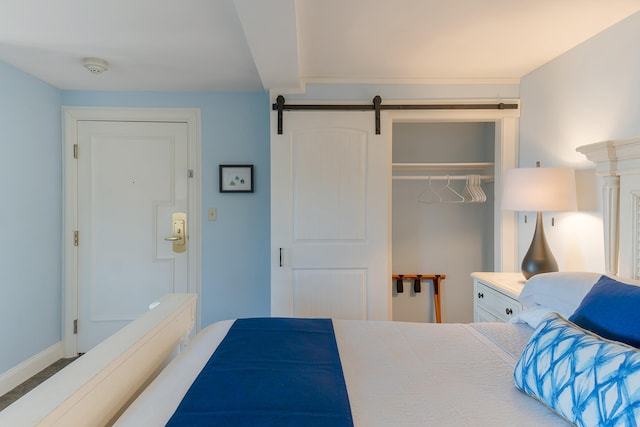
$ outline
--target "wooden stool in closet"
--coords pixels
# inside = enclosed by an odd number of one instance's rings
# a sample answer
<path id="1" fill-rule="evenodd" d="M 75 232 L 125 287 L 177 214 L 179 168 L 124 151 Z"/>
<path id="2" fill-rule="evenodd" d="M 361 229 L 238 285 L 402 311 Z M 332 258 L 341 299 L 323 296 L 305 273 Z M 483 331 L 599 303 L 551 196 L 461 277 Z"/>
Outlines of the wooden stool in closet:
<path id="1" fill-rule="evenodd" d="M 421 290 L 421 282 L 424 280 L 428 280 L 432 282 L 434 290 L 434 305 L 436 322 L 441 324 L 440 284 L 442 280 L 446 278 L 445 274 L 426 275 L 418 274 L 398 274 L 392 275 L 392 279 L 395 280 L 398 294 L 403 292 L 403 284 L 404 280 L 414 280 L 414 292 L 419 293 Z"/>

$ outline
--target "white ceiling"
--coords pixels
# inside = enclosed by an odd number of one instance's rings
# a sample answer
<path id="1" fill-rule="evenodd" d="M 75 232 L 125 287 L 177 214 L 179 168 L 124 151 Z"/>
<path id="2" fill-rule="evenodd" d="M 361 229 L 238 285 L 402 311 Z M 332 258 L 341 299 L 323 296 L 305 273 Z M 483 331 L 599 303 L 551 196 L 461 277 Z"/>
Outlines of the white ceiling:
<path id="1" fill-rule="evenodd" d="M 379 82 L 426 81 L 517 81 L 524 75 L 603 30 L 640 10 L 640 0 L 270 0 L 0 0 L 0 59 L 61 89 L 96 90 L 241 91 L 296 88 L 304 81 L 319 80 Z M 98 57 L 109 61 L 110 69 L 101 75 L 92 74 L 82 67 L 82 57 Z"/>

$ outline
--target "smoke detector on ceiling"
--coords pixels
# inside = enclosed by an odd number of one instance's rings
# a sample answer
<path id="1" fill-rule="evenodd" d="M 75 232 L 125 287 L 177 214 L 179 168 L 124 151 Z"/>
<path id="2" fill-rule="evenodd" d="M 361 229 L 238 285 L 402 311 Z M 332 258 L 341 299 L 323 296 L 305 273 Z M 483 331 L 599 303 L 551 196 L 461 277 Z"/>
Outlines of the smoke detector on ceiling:
<path id="1" fill-rule="evenodd" d="M 108 62 L 98 58 L 88 57 L 84 59 L 84 67 L 88 69 L 91 73 L 96 74 L 100 74 L 108 70 Z"/>

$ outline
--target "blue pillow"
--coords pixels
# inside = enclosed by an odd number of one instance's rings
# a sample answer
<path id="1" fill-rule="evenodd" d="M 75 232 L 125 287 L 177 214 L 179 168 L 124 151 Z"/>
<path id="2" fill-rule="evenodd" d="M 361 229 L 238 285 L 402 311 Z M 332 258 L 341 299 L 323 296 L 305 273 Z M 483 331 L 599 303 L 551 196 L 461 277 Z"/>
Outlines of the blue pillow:
<path id="1" fill-rule="evenodd" d="M 579 326 L 595 333 L 600 336 L 608 339 L 625 343 L 635 347 L 640 347 L 640 286 L 625 284 L 603 275 L 587 294 L 569 320 Z"/>
<path id="2" fill-rule="evenodd" d="M 517 388 L 543 403 L 571 423 L 578 426 L 636 426 L 640 417 L 640 351 L 624 344 L 603 339 L 570 323 L 557 314 L 553 312 L 538 326 L 524 350 L 514 370 L 514 380 Z"/>

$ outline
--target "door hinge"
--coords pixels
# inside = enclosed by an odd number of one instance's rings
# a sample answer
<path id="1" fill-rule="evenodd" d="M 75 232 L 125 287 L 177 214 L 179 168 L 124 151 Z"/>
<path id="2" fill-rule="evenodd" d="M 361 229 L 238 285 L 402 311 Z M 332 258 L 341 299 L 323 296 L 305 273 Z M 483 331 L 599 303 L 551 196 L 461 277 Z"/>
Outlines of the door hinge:
<path id="1" fill-rule="evenodd" d="M 187 174 L 188 178 L 192 178 L 194 177 L 194 173 L 193 169 L 189 169 L 187 172 Z"/>
<path id="2" fill-rule="evenodd" d="M 73 149 L 73 155 L 74 159 L 78 159 L 78 144 L 74 144 Z"/>
<path id="3" fill-rule="evenodd" d="M 79 231 L 74 231 L 74 246 L 79 246 Z"/>
<path id="4" fill-rule="evenodd" d="M 78 332 L 78 319 L 74 319 L 73 324 L 73 334 L 77 334 Z"/>

